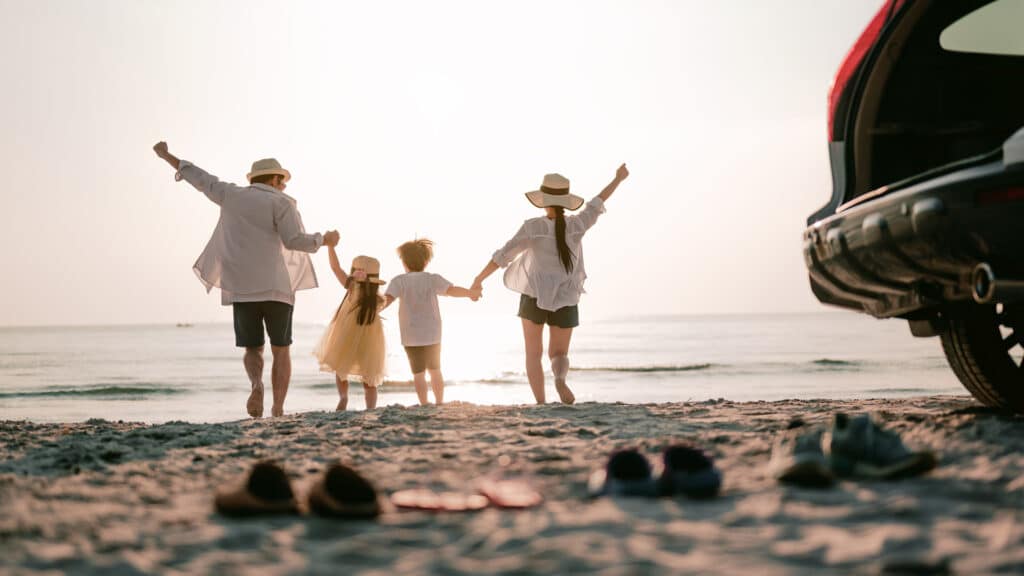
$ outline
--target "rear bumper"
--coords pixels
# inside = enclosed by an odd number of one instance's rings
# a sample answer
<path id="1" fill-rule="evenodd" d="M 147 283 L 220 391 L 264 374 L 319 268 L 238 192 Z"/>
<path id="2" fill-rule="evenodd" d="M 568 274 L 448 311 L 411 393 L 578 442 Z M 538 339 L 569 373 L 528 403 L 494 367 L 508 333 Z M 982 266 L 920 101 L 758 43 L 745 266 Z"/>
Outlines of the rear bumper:
<path id="1" fill-rule="evenodd" d="M 821 302 L 864 312 L 880 318 L 899 316 L 913 317 L 915 313 L 971 298 L 973 269 L 985 262 L 1001 277 L 1024 280 L 1024 200 L 987 203 L 991 191 L 1024 186 L 1024 169 L 1008 170 L 1000 160 L 962 169 L 897 191 L 890 192 L 813 223 L 804 231 L 803 250 L 813 292 Z"/>

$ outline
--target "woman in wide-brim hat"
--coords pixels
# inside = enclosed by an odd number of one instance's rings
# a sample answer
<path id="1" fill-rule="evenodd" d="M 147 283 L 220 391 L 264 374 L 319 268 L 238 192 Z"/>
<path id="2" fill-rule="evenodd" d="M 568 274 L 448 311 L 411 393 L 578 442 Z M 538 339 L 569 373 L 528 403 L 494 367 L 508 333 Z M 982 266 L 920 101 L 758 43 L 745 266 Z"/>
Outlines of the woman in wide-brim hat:
<path id="1" fill-rule="evenodd" d="M 544 324 L 549 326 L 548 353 L 557 391 L 562 402 L 570 404 L 576 400 L 566 381 L 569 365 L 568 352 L 573 329 L 579 325 L 578 305 L 586 276 L 583 259 L 582 238 L 605 210 L 604 204 L 629 174 L 624 163 L 618 169 L 614 178 L 579 214 L 565 217 L 564 210 L 578 210 L 585 203 L 582 198 L 570 193 L 570 181 L 559 174 L 546 174 L 540 189 L 525 193 L 527 198 L 533 205 L 545 210 L 545 216 L 526 220 L 515 235 L 501 249 L 497 250 L 473 283 L 472 290 L 482 290 L 482 282 L 500 267 L 508 267 L 503 277 L 506 287 L 521 294 L 518 314 L 522 322 L 526 359 L 526 369 L 531 388 L 537 402 L 545 403 L 544 374 L 542 365 Z"/>

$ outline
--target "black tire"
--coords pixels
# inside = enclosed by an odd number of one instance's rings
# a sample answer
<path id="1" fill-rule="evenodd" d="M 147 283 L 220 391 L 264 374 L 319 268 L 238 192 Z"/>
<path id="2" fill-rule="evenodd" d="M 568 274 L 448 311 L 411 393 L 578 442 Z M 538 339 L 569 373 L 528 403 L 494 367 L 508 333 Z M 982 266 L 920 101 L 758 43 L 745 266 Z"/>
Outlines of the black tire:
<path id="1" fill-rule="evenodd" d="M 988 406 L 1024 413 L 1024 368 L 1011 352 L 1024 345 L 1024 305 L 981 305 L 973 304 L 963 305 L 947 311 L 948 329 L 941 336 L 942 346 L 950 366 L 966 389 L 978 400 Z M 1001 328 L 1008 331 L 1004 337 Z"/>

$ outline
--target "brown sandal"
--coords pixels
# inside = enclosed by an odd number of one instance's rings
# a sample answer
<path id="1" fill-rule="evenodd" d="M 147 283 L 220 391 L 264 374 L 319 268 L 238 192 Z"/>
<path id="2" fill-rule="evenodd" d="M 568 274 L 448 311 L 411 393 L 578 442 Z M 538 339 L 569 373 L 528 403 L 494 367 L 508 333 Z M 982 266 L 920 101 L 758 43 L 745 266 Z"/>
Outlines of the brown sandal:
<path id="1" fill-rule="evenodd" d="M 299 513 L 298 505 L 285 471 L 277 464 L 271 461 L 262 461 L 254 465 L 246 481 L 240 485 L 217 492 L 214 501 L 216 510 L 222 514 L 230 516 L 285 515 Z"/>

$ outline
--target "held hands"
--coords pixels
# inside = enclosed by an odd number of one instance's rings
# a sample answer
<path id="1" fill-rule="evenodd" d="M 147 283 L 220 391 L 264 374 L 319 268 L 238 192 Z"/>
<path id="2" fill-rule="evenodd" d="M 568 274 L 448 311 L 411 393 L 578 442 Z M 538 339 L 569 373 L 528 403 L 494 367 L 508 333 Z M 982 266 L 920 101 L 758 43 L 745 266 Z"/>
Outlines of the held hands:
<path id="1" fill-rule="evenodd" d="M 327 232 L 323 234 L 323 243 L 330 248 L 333 248 L 337 246 L 340 240 L 340 236 L 338 231 L 333 230 Z"/>
<path id="2" fill-rule="evenodd" d="M 474 302 L 478 301 L 482 296 L 482 289 L 478 287 L 471 287 L 469 290 L 469 298 Z"/>

